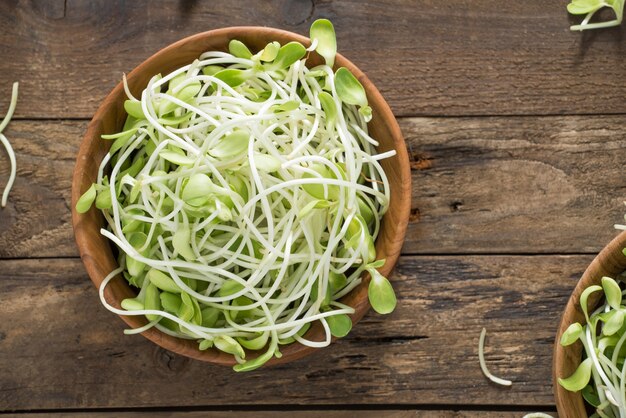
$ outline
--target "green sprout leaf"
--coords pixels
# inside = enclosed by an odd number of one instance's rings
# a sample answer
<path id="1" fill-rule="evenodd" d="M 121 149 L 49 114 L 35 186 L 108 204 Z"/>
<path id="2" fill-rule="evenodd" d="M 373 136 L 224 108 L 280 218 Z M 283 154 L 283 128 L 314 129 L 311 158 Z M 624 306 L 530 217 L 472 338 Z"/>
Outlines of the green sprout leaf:
<path id="1" fill-rule="evenodd" d="M 572 0 L 572 2 L 566 6 L 569 13 L 577 15 L 582 14 L 586 14 L 590 12 L 595 11 L 602 7 L 606 4 L 601 0 Z"/>
<path id="2" fill-rule="evenodd" d="M 311 323 L 307 321 L 300 329 L 296 334 L 300 337 L 304 336 L 309 329 L 310 329 Z M 287 338 L 283 339 L 278 342 L 280 345 L 284 345 L 294 343 L 292 342 L 296 341 L 295 337 L 292 336 Z"/>
<path id="3" fill-rule="evenodd" d="M 138 310 L 144 310 L 144 304 L 140 301 L 135 298 L 129 298 L 122 300 L 121 305 L 122 308 L 129 311 Z"/>
<path id="4" fill-rule="evenodd" d="M 76 204 L 76 211 L 79 213 L 86 213 L 91 207 L 95 199 L 97 194 L 96 189 L 96 185 L 92 184 L 88 190 L 80 197 Z"/>
<path id="5" fill-rule="evenodd" d="M 362 106 L 364 107 L 360 107 L 358 111 L 363 117 L 366 122 L 369 122 L 372 118 L 372 110 L 370 106 Z"/>
<path id="6" fill-rule="evenodd" d="M 381 259 L 370 263 L 368 266 L 370 268 L 377 269 L 383 267 L 386 262 L 386 259 Z"/>
<path id="7" fill-rule="evenodd" d="M 575 15 L 586 15 L 582 23 L 578 25 L 574 25 L 569 28 L 572 30 L 577 30 L 581 31 L 591 29 L 595 29 L 606 28 L 620 25 L 623 19 L 624 5 L 625 0 L 572 0 L 570 4 L 567 7 L 568 12 Z M 595 13 L 605 7 L 613 9 L 615 15 L 615 19 L 608 21 L 589 23 L 589 22 Z"/>
<path id="8" fill-rule="evenodd" d="M 101 138 L 107 140 L 115 140 L 121 138 L 125 138 L 126 140 L 130 138 L 137 132 L 138 129 L 139 128 L 136 127 L 120 132 L 116 134 L 105 134 L 101 135 Z"/>
<path id="9" fill-rule="evenodd" d="M 209 65 L 202 68 L 202 72 L 204 75 L 213 76 L 217 73 L 225 69 L 223 67 L 219 65 Z"/>
<path id="10" fill-rule="evenodd" d="M 200 342 L 198 348 L 200 351 L 204 351 L 213 346 L 213 340 L 211 340 L 205 339 Z"/>
<path id="11" fill-rule="evenodd" d="M 221 311 L 215 308 L 211 307 L 203 308 L 201 312 L 202 319 L 201 326 L 210 328 L 214 327 L 218 320 Z"/>
<path id="12" fill-rule="evenodd" d="M 304 218 L 306 216 L 310 213 L 315 209 L 320 209 L 327 208 L 331 206 L 331 202 L 330 202 L 326 200 L 319 200 L 317 199 L 310 202 L 306 205 L 299 211 L 297 216 L 300 218 Z"/>
<path id="13" fill-rule="evenodd" d="M 260 334 L 256 337 L 251 339 L 240 337 L 236 340 L 245 348 L 252 350 L 258 350 L 262 349 L 266 345 L 270 335 L 270 331 L 266 331 Z"/>
<path id="14" fill-rule="evenodd" d="M 248 59 L 252 59 L 252 54 L 245 44 L 238 40 L 233 39 L 229 43 L 229 52 L 234 56 L 239 58 Z"/>
<path id="15" fill-rule="evenodd" d="M 324 110 L 328 124 L 332 125 L 336 122 L 338 113 L 337 107 L 333 98 L 329 93 L 325 92 L 320 92 L 318 95 L 323 111 Z"/>
<path id="16" fill-rule="evenodd" d="M 586 386 L 581 390 L 581 393 L 586 402 L 593 406 L 597 408 L 600 404 L 601 402 L 593 386 L 591 384 Z"/>
<path id="17" fill-rule="evenodd" d="M 380 314 L 389 314 L 395 309 L 397 302 L 393 288 L 388 279 L 378 272 L 378 270 L 370 269 L 367 271 L 371 274 L 371 278 L 368 289 L 368 295 L 370 303 L 373 309 Z"/>
<path id="18" fill-rule="evenodd" d="M 236 87 L 242 84 L 250 78 L 251 74 L 249 71 L 242 70 L 236 69 L 224 69 L 212 75 L 216 78 L 221 80 L 225 83 L 231 87 Z"/>
<path id="19" fill-rule="evenodd" d="M 326 187 L 327 193 L 326 195 L 324 185 L 320 183 L 315 183 L 313 184 L 304 184 L 302 187 L 308 194 L 320 200 L 330 200 L 335 201 L 338 199 L 340 191 L 338 186 L 334 185 L 330 185 Z M 330 179 L 336 179 L 334 174 L 326 165 L 318 164 L 312 164 L 309 168 L 318 173 L 321 178 Z M 315 174 L 306 173 L 301 177 L 306 178 L 316 178 Z"/>
<path id="20" fill-rule="evenodd" d="M 247 149 L 250 138 L 250 134 L 242 130 L 233 132 L 232 134 L 226 136 L 219 140 L 216 146 L 209 151 L 210 155 L 216 158 L 223 159 L 233 157 L 244 153 Z"/>
<path id="21" fill-rule="evenodd" d="M 334 337 L 340 338 L 344 337 L 351 331 L 352 327 L 352 322 L 349 316 L 345 314 L 340 314 L 327 317 L 326 320 L 329 326 L 331 333 Z"/>
<path id="22" fill-rule="evenodd" d="M 563 346 L 567 346 L 572 344 L 578 340 L 583 334 L 583 326 L 579 323 L 572 323 L 562 335 L 559 343 Z"/>
<path id="23" fill-rule="evenodd" d="M 359 209 L 359 213 L 363 218 L 367 225 L 371 225 L 374 221 L 375 217 L 374 213 L 368 204 L 366 203 L 364 198 L 360 196 L 358 196 L 357 201 Z"/>
<path id="24" fill-rule="evenodd" d="M 166 150 L 162 150 L 164 151 L 159 152 L 159 156 L 164 159 L 177 165 L 186 166 L 190 166 L 194 164 L 196 160 L 192 158 L 185 155 L 179 154 L 181 153 Z"/>
<path id="25" fill-rule="evenodd" d="M 283 103 L 272 106 L 272 109 L 276 112 L 289 112 L 297 109 L 300 105 L 299 101 L 293 100 L 288 100 L 290 101 L 283 102 Z"/>
<path id="26" fill-rule="evenodd" d="M 191 118 L 192 114 L 192 112 L 188 112 L 184 113 L 179 116 L 175 116 L 161 117 L 156 120 L 163 125 L 168 126 L 177 126 L 184 122 L 185 122 Z"/>
<path id="27" fill-rule="evenodd" d="M 328 66 L 333 67 L 337 49 L 335 30 L 331 22 L 326 19 L 318 19 L 311 25 L 310 32 L 310 37 L 312 41 L 317 39 L 317 45 L 315 49 L 325 60 Z"/>
<path id="28" fill-rule="evenodd" d="M 177 230 L 174 234 L 172 238 L 172 245 L 175 251 L 183 257 L 188 261 L 196 260 L 196 256 L 194 252 L 191 247 L 191 230 L 188 226 L 184 225 L 180 225 Z"/>
<path id="29" fill-rule="evenodd" d="M 220 350 L 226 353 L 232 354 L 240 358 L 245 358 L 245 352 L 241 346 L 236 340 L 229 336 L 224 335 L 214 338 L 214 346 Z"/>
<path id="30" fill-rule="evenodd" d="M 271 70 L 281 70 L 285 69 L 289 67 L 294 63 L 302 58 L 306 54 L 306 50 L 304 46 L 297 42 L 290 42 L 280 48 L 276 57 L 272 63 L 267 67 Z"/>
<path id="31" fill-rule="evenodd" d="M 146 310 L 160 310 L 161 306 L 160 293 L 158 288 L 151 283 L 149 283 L 146 288 L 145 295 L 144 305 Z M 161 317 L 157 315 L 150 314 L 145 316 L 149 321 L 153 321 L 158 319 Z"/>
<path id="32" fill-rule="evenodd" d="M 345 287 L 347 283 L 347 279 L 346 274 L 333 272 L 331 271 L 329 274 L 329 282 L 332 292 L 334 293 L 339 291 Z"/>
<path id="33" fill-rule="evenodd" d="M 267 44 L 261 52 L 259 59 L 265 62 L 271 62 L 276 58 L 281 47 L 280 43 L 275 41 Z"/>
<path id="34" fill-rule="evenodd" d="M 603 288 L 597 285 L 592 285 L 585 289 L 582 293 L 580 297 L 580 305 L 586 318 L 587 322 L 589 322 L 588 309 L 587 302 L 589 295 L 595 292 L 603 290 L 601 289 Z"/>
<path id="35" fill-rule="evenodd" d="M 260 367 L 268 361 L 275 355 L 279 357 L 280 355 L 277 349 L 277 343 L 274 339 L 269 348 L 265 353 L 254 359 L 249 360 L 242 364 L 238 364 L 233 367 L 234 371 L 239 372 L 251 371 L 256 369 Z"/>
<path id="36" fill-rule="evenodd" d="M 244 289 L 244 287 L 242 284 L 235 280 L 230 279 L 224 282 L 218 293 L 219 296 L 222 297 L 229 296 L 237 293 Z"/>
<path id="37" fill-rule="evenodd" d="M 281 161 L 273 156 L 266 154 L 255 153 L 254 157 L 254 161 L 255 165 L 258 170 L 270 173 L 278 171 L 281 167 Z"/>
<path id="38" fill-rule="evenodd" d="M 344 103 L 352 105 L 357 105 L 362 107 L 367 106 L 368 103 L 365 91 L 362 85 L 350 71 L 344 67 L 340 67 L 335 74 L 335 85 L 337 93 L 341 101 Z"/>
<path id="39" fill-rule="evenodd" d="M 612 314 L 604 325 L 602 329 L 602 333 L 607 336 L 610 336 L 614 334 L 619 331 L 622 326 L 624 322 L 624 316 L 625 316 L 624 312 L 620 310 L 616 310 L 611 312 Z"/>
<path id="40" fill-rule="evenodd" d="M 191 176 L 189 179 L 182 192 L 181 198 L 188 204 L 194 206 L 200 206 L 204 204 L 209 200 L 210 196 L 214 191 L 214 187 L 213 183 L 207 175 L 202 173 L 198 173 Z"/>
<path id="41" fill-rule="evenodd" d="M 567 378 L 559 378 L 558 380 L 559 384 L 567 390 L 574 392 L 578 391 L 584 388 L 589 383 L 591 375 L 592 364 L 592 360 L 588 358 L 581 363 L 577 369 L 572 375 Z"/>
<path id="42" fill-rule="evenodd" d="M 131 276 L 138 276 L 144 271 L 145 265 L 143 262 L 141 262 L 130 256 L 127 256 L 127 269 Z M 147 238 L 146 234 L 142 232 L 134 232 L 130 234 L 128 240 L 129 244 L 135 249 L 138 250 L 142 248 L 146 244 Z M 139 254 L 145 255 L 145 250 L 144 252 Z"/>
<path id="43" fill-rule="evenodd" d="M 173 92 L 183 79 L 187 76 L 184 73 L 170 81 L 170 84 L 167 93 L 168 94 L 186 103 L 190 103 L 195 96 L 199 93 L 202 87 L 201 83 L 197 81 L 187 84 L 175 93 Z M 160 115 L 165 115 L 179 108 L 179 105 L 169 100 L 165 99 L 160 102 L 158 110 Z"/>
<path id="44" fill-rule="evenodd" d="M 142 109 L 141 102 L 137 100 L 129 99 L 124 102 L 124 107 L 127 113 L 131 116 L 137 119 L 145 119 L 145 116 Z"/>
<path id="45" fill-rule="evenodd" d="M 622 300 L 622 293 L 620 287 L 617 282 L 613 279 L 609 277 L 603 277 L 601 280 L 602 287 L 604 291 L 607 302 L 612 309 L 619 310 Z"/>
<path id="46" fill-rule="evenodd" d="M 181 294 L 181 289 L 176 284 L 171 277 L 160 271 L 155 269 L 150 269 L 146 275 L 146 279 L 147 279 L 153 284 L 160 289 L 164 291 L 177 294 Z"/>
<path id="47" fill-rule="evenodd" d="M 105 187 L 97 192 L 97 196 L 95 202 L 96 207 L 101 210 L 106 209 L 110 209 L 112 206 L 112 197 L 109 188 Z"/>
<path id="48" fill-rule="evenodd" d="M 161 304 L 164 310 L 169 312 L 174 313 L 178 312 L 182 303 L 182 299 L 181 299 L 180 295 L 168 292 L 161 292 L 160 295 Z"/>
<path id="49" fill-rule="evenodd" d="M 195 314 L 195 311 L 192 299 L 187 293 L 183 292 L 181 294 L 181 305 L 180 305 L 176 315 L 183 321 L 190 322 L 193 318 Z"/>

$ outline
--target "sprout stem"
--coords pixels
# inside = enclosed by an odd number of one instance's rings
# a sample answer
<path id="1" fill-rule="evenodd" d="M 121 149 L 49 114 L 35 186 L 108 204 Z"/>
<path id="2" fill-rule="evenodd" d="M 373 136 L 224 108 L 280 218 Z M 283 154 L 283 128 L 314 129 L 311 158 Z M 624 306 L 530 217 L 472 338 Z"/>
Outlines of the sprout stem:
<path id="1" fill-rule="evenodd" d="M 488 379 L 497 384 L 507 386 L 512 386 L 512 381 L 504 379 L 497 377 L 490 373 L 487 367 L 484 357 L 484 345 L 486 334 L 486 329 L 483 327 L 480 336 L 478 350 L 479 360 L 480 366 L 483 373 Z"/>
<path id="2" fill-rule="evenodd" d="M 10 104 L 6 115 L 0 124 L 0 141 L 3 145 L 9 157 L 11 167 L 9 179 L 4 189 L 0 205 L 3 209 L 5 207 L 8 199 L 8 196 L 16 178 L 16 159 L 14 151 L 9 141 L 2 133 L 12 118 L 17 104 L 19 83 L 15 81 L 13 84 Z"/>

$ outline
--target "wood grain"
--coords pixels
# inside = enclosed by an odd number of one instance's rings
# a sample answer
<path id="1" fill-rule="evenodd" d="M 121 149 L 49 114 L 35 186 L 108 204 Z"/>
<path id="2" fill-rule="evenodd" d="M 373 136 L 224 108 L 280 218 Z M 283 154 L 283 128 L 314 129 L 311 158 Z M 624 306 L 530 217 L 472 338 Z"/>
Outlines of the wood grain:
<path id="1" fill-rule="evenodd" d="M 406 118 L 399 121 L 412 159 L 413 213 L 404 247 L 404 253 L 563 253 L 598 252 L 616 233 L 612 225 L 623 221 L 626 180 L 621 172 L 626 156 L 626 129 L 621 116 L 573 117 Z M 0 258 L 73 256 L 77 255 L 70 223 L 70 180 L 78 147 L 87 125 L 85 121 L 14 121 L 5 132 L 16 148 L 18 163 L 18 177 L 6 209 L 0 211 Z M 0 151 L 0 188 L 8 176 L 8 157 Z"/>
<path id="2" fill-rule="evenodd" d="M 494 405 L 553 405 L 551 378 L 552 345 L 560 313 L 578 278 L 593 257 L 589 256 L 403 256 L 392 279 L 398 295 L 398 308 L 392 315 L 384 317 L 370 312 L 347 338 L 302 360 L 246 374 L 235 374 L 228 368 L 213 366 L 168 353 L 140 336 L 124 336 L 122 321 L 101 307 L 94 288 L 77 259 L 0 260 L 0 374 L 3 378 L 0 393 L 0 411 L 66 408 L 86 408 L 236 405 L 400 405 Z M 486 361 L 494 374 L 514 380 L 513 387 L 506 388 L 492 384 L 481 374 L 477 357 L 478 336 L 482 327 L 487 327 Z"/>
<path id="3" fill-rule="evenodd" d="M 209 411 L 177 412 L 90 412 L 27 413 L 3 415 L 6 417 L 33 418 L 45 417 L 56 418 L 107 418 L 111 417 L 122 418 L 142 418 L 146 417 L 163 418 L 318 418 L 322 416 L 326 418 L 353 418 L 357 413 L 360 418 L 470 418 L 478 417 L 483 418 L 520 418 L 525 412 L 518 411 L 499 411 L 495 412 L 485 411 L 473 411 L 419 410 L 408 409 L 400 410 L 325 410 L 297 411 Z"/>
<path id="4" fill-rule="evenodd" d="M 4 132 L 15 150 L 17 165 L 17 176 L 6 207 L 0 210 L 0 258 L 27 257 L 58 257 L 78 254 L 75 247 L 71 225 L 70 202 L 71 178 L 78 147 L 84 131 L 85 123 L 54 121 L 23 122 L 13 121 Z M 4 189 L 9 173 L 9 158 L 2 148 L 0 154 L 0 189 Z"/>
<path id="5" fill-rule="evenodd" d="M 510 3 L 504 9 L 499 0 L 441 2 L 437 0 L 404 1 L 400 0 L 272 0 L 253 5 L 243 0 L 187 1 L 167 1 L 153 8 L 149 1 L 98 0 L 0 1 L 0 56 L 12 58 L 1 62 L 0 91 L 8 91 L 13 80 L 22 81 L 22 94 L 17 117 L 43 118 L 91 117 L 98 104 L 120 79 L 122 72 L 128 72 L 160 48 L 192 34 L 220 27 L 242 25 L 277 27 L 306 35 L 312 21 L 321 17 L 330 18 L 336 26 L 340 51 L 364 70 L 379 88 L 398 116 L 439 115 L 625 113 L 626 77 L 626 56 L 623 52 L 624 27 L 584 34 L 570 32 L 569 25 L 581 20 L 567 15 L 565 8 L 568 0 L 549 2 L 534 0 Z M 0 115 L 4 112 L 7 100 L 0 100 Z"/>
<path id="6" fill-rule="evenodd" d="M 599 117 L 441 118 L 415 118 L 403 120 L 402 127 L 413 162 L 413 219 L 408 230 L 405 253 L 490 253 L 544 253 L 597 252 L 618 233 L 612 224 L 624 223 L 626 182 L 623 171 L 623 163 L 626 159 L 626 130 L 621 122 L 622 117 L 603 116 Z"/>

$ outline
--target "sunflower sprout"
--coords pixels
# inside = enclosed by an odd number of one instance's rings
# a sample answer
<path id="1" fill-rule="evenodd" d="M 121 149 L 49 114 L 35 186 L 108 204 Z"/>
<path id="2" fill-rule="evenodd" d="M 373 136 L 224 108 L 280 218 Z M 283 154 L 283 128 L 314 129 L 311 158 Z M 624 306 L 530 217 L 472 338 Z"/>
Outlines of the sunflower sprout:
<path id="1" fill-rule="evenodd" d="M 625 0 L 573 0 L 567 5 L 567 9 L 570 14 L 579 15 L 585 15 L 583 21 L 578 25 L 574 25 L 570 27 L 570 30 L 575 31 L 581 31 L 585 30 L 607 28 L 617 26 L 622 24 Z M 607 21 L 593 23 L 589 23 L 595 13 L 604 8 L 608 8 L 612 9 L 615 15 L 615 19 Z"/>
<path id="2" fill-rule="evenodd" d="M 4 118 L 0 124 L 0 143 L 2 143 L 9 157 L 11 167 L 10 170 L 10 175 L 3 192 L 0 205 L 3 209 L 6 205 L 8 196 L 15 180 L 16 174 L 16 160 L 14 151 L 9 141 L 2 132 L 11 120 L 17 104 L 19 83 L 14 81 L 12 89 L 12 95 L 8 111 Z"/>
<path id="3" fill-rule="evenodd" d="M 483 327 L 480 336 L 478 350 L 479 360 L 480 366 L 483 373 L 488 379 L 497 384 L 508 386 L 512 386 L 512 381 L 503 379 L 495 376 L 491 374 L 487 367 L 484 357 L 484 345 L 486 334 L 486 329 Z"/>

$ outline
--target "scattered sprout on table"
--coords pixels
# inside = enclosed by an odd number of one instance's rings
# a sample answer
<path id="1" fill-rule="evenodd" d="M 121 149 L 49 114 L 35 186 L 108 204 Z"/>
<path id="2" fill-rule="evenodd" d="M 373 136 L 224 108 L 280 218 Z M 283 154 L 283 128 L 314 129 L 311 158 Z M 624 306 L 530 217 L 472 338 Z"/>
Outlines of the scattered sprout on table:
<path id="1" fill-rule="evenodd" d="M 17 104 L 19 83 L 14 81 L 12 88 L 12 93 L 9 108 L 4 118 L 0 123 L 0 143 L 2 143 L 9 157 L 10 163 L 10 173 L 9 178 L 5 186 L 0 202 L 0 205 L 3 209 L 6 205 L 10 191 L 11 190 L 16 177 L 16 160 L 14 151 L 9 141 L 3 133 L 3 131 L 11 120 Z"/>
<path id="2" fill-rule="evenodd" d="M 593 285 L 586 288 L 580 296 L 580 305 L 585 318 L 585 324 L 575 323 L 571 324 L 561 336 L 560 342 L 561 346 L 568 346 L 580 341 L 584 348 L 585 357 L 571 376 L 559 378 L 558 383 L 567 390 L 575 392 L 580 390 L 585 401 L 596 409 L 594 416 L 616 418 L 626 417 L 626 338 L 626 325 L 624 321 L 626 309 L 622 303 L 624 292 L 616 280 L 604 276 L 601 281 L 601 286 Z M 597 292 L 603 292 L 605 301 L 589 315 L 588 310 L 588 300 L 590 295 Z"/>
<path id="3" fill-rule="evenodd" d="M 482 328 L 479 340 L 478 353 L 480 366 L 483 373 L 488 379 L 497 384 L 508 386 L 512 386 L 512 381 L 500 378 L 495 376 L 488 370 L 484 357 L 484 346 L 486 335 L 486 329 Z"/>
<path id="4" fill-rule="evenodd" d="M 589 29 L 595 29 L 612 27 L 620 25 L 623 18 L 624 6 L 625 0 L 572 0 L 567 6 L 568 12 L 575 15 L 585 15 L 583 21 L 578 25 L 574 25 L 569 28 L 572 30 L 577 30 L 581 31 Z M 608 8 L 612 9 L 615 15 L 615 19 L 609 21 L 589 23 L 594 14 L 604 8 Z"/>
<path id="5" fill-rule="evenodd" d="M 311 26 L 312 46 L 308 48 L 294 41 L 283 45 L 272 41 L 256 54 L 239 40 L 230 41 L 228 53 L 213 51 L 202 54 L 196 61 L 166 75 L 153 77 L 137 99 L 132 96 L 124 76 L 127 119 L 121 132 L 102 136 L 113 143 L 99 169 L 97 180 L 77 202 L 76 211 L 87 212 L 93 204 L 103 212 L 108 227 L 100 231 L 119 248 L 119 268 L 107 276 L 100 288 L 101 301 L 110 310 L 121 315 L 145 315 L 149 323 L 128 333 L 142 332 L 153 327 L 172 336 L 197 340 L 200 351 L 213 347 L 236 358 L 235 371 L 250 371 L 281 355 L 280 346 L 295 342 L 316 348 L 328 345 L 333 337 L 344 337 L 351 329 L 353 308 L 338 301 L 361 283 L 363 273 L 370 273 L 369 299 L 378 313 L 391 313 L 397 302 L 390 282 L 377 271 L 385 262 L 377 259 L 374 243 L 390 200 L 389 182 L 379 162 L 396 154 L 392 149 L 377 154 L 378 142 L 368 134 L 367 122 L 372 116 L 362 84 L 344 67 L 333 71 L 336 48 L 335 34 L 331 22 L 322 19 Z M 119 273 L 139 291 L 135 298 L 123 300 L 121 310 L 107 304 L 103 289 Z M 312 342 L 303 336 L 314 322 L 320 322 L 326 338 Z M 327 63 L 310 69 L 304 64 L 312 50 L 317 50 Z M 248 359 L 244 349 L 263 350 L 255 359 Z"/>

